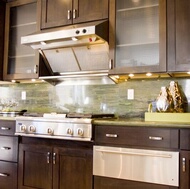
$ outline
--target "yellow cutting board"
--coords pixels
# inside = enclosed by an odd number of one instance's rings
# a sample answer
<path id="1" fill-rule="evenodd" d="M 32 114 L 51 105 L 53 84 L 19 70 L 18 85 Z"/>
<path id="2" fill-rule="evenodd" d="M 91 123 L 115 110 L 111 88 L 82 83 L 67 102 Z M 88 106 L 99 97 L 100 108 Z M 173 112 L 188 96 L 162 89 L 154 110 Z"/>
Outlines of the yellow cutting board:
<path id="1" fill-rule="evenodd" d="M 183 122 L 187 123 L 189 122 L 190 124 L 190 113 L 159 113 L 153 112 L 155 113 L 146 112 L 145 115 L 145 121 L 159 121 L 164 122 L 162 121 L 167 122 Z"/>

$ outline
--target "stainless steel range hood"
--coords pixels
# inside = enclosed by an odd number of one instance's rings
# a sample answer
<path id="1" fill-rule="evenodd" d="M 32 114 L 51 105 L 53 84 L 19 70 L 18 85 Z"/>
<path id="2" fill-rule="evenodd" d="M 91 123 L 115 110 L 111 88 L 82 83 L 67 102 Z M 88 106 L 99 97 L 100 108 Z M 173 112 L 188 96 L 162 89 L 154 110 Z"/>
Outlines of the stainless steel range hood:
<path id="1" fill-rule="evenodd" d="M 42 79 L 64 84 L 92 84 L 113 84 L 114 82 L 108 77 L 108 73 L 109 69 L 111 69 L 109 57 L 109 50 L 108 39 L 109 35 L 108 28 L 108 20 L 103 20 L 105 21 L 89 22 L 89 23 L 73 25 L 54 29 L 46 30 L 39 33 L 35 33 L 27 36 L 21 37 L 21 44 L 30 46 L 34 49 L 40 52 L 45 62 L 52 72 L 54 76 L 39 77 Z"/>

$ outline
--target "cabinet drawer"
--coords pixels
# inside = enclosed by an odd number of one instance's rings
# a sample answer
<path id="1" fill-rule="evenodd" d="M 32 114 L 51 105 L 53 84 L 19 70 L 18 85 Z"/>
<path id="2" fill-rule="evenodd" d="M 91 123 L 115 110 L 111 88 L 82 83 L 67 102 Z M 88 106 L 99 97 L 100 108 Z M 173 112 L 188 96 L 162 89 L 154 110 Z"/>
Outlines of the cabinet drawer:
<path id="1" fill-rule="evenodd" d="M 0 137 L 0 160 L 10 161 L 17 162 L 18 146 L 18 137 L 1 136 Z"/>
<path id="2" fill-rule="evenodd" d="M 16 189 L 17 187 L 17 165 L 16 163 L 4 162 L 0 161 L 0 188 L 3 189 Z"/>
<path id="3" fill-rule="evenodd" d="M 178 148 L 179 144 L 178 138 L 179 134 L 179 129 L 159 128 L 136 127 L 114 126 L 96 126 L 95 129 L 95 142 L 106 145 L 104 144 L 122 145 L 129 146 L 149 147 L 164 148 Z"/>
<path id="4" fill-rule="evenodd" d="M 4 120 L 0 120 L 0 135 L 14 135 L 15 131 L 15 121 Z"/>

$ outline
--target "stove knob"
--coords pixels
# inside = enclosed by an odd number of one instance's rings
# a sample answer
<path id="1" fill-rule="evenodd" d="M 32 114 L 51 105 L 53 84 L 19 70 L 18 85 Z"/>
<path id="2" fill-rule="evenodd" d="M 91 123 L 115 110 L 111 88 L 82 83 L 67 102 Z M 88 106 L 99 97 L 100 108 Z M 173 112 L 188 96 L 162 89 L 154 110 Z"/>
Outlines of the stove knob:
<path id="1" fill-rule="evenodd" d="M 37 130 L 36 129 L 32 124 L 30 127 L 29 125 L 29 131 L 33 133 Z"/>
<path id="2" fill-rule="evenodd" d="M 83 136 L 84 134 L 84 133 L 83 129 L 79 128 L 77 129 L 77 133 L 79 136 Z"/>
<path id="3" fill-rule="evenodd" d="M 47 129 L 47 134 L 52 135 L 53 135 L 53 130 L 50 128 Z"/>
<path id="4" fill-rule="evenodd" d="M 67 134 L 69 135 L 73 135 L 73 130 L 71 128 L 67 128 Z"/>
<path id="5" fill-rule="evenodd" d="M 25 125 L 21 125 L 20 128 L 21 133 L 22 132 L 26 132 L 26 126 Z"/>

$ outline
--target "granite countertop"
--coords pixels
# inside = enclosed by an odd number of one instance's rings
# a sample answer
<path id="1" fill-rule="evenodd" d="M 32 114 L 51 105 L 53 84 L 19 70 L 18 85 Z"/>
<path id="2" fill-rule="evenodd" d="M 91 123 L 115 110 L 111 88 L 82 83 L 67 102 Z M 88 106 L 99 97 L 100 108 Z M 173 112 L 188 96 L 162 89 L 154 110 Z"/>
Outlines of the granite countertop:
<path id="1" fill-rule="evenodd" d="M 139 119 L 134 119 L 120 118 L 117 118 L 113 119 L 94 119 L 93 122 L 94 125 L 117 126 L 135 126 L 152 127 L 158 127 L 175 128 L 190 128 L 190 123 L 186 122 L 185 123 L 179 122 L 160 122 L 154 121 L 156 122 L 150 121 L 146 121 Z"/>

